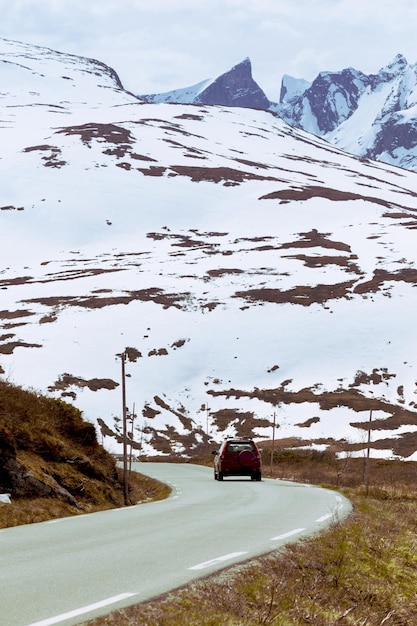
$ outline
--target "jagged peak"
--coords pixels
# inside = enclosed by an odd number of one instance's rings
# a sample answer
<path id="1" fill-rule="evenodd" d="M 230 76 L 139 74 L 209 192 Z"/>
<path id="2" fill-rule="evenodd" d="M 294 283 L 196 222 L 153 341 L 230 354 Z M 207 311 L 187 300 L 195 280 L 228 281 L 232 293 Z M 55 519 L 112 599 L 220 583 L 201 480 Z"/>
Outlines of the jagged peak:
<path id="1" fill-rule="evenodd" d="M 207 104 L 229 106 L 236 106 L 253 108 L 268 109 L 271 104 L 262 90 L 252 77 L 251 64 L 250 60 L 247 56 L 243 61 L 233 67 L 228 71 L 216 77 L 198 96 L 195 101 Z"/>
<path id="2" fill-rule="evenodd" d="M 404 55 L 398 53 L 389 64 L 382 68 L 379 73 L 382 74 L 387 74 L 392 75 L 402 71 L 408 66 L 408 62 Z"/>
<path id="3" fill-rule="evenodd" d="M 251 65 L 251 61 L 249 57 L 247 55 L 242 61 L 238 63 L 235 67 L 241 65 Z"/>
<path id="4" fill-rule="evenodd" d="M 279 102 L 282 103 L 287 102 L 301 95 L 310 87 L 312 83 L 304 79 L 296 78 L 286 74 L 284 74 L 282 78 L 281 83 L 280 97 Z"/>
<path id="5" fill-rule="evenodd" d="M 251 61 L 249 57 L 247 57 L 235 65 L 229 70 L 224 73 L 228 74 L 236 71 L 240 71 L 242 70 L 247 71 L 251 74 L 252 68 Z"/>

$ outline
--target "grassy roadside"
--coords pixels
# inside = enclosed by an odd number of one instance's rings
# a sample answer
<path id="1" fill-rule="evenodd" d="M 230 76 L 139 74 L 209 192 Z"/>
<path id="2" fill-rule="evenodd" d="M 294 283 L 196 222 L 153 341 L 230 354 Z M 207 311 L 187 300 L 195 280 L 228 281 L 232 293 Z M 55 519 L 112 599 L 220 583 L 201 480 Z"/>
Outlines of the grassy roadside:
<path id="1" fill-rule="evenodd" d="M 415 464 L 394 462 L 381 464 L 375 461 L 372 468 L 374 481 L 367 492 L 359 484 L 364 464 L 357 460 L 350 463 L 350 485 L 339 489 L 354 503 L 354 513 L 342 524 L 336 518 L 329 530 L 319 536 L 301 541 L 244 565 L 237 566 L 154 600 L 87 622 L 87 626 L 253 626 L 258 625 L 291 626 L 311 625 L 316 626 L 412 626 L 417 623 L 417 489 L 414 484 Z M 278 467 L 279 473 L 291 475 L 314 471 L 314 465 L 293 460 Z M 326 464 L 316 468 L 316 474 L 327 474 L 328 484 L 341 481 L 340 464 Z M 344 473 L 343 482 L 348 480 Z"/>
<path id="2" fill-rule="evenodd" d="M 117 498 L 110 501 L 102 499 L 90 502 L 81 509 L 77 509 L 64 501 L 56 498 L 46 497 L 12 499 L 12 504 L 0 504 L 0 528 L 4 528 L 33 523 L 41 522 L 59 518 L 101 511 L 109 508 L 122 507 L 123 503 L 122 491 L 123 487 L 123 477 L 120 470 L 117 470 L 119 477 L 116 490 Z M 155 480 L 131 471 L 129 479 L 129 498 L 132 504 L 137 503 L 142 503 L 166 498 L 170 492 L 169 487 Z"/>

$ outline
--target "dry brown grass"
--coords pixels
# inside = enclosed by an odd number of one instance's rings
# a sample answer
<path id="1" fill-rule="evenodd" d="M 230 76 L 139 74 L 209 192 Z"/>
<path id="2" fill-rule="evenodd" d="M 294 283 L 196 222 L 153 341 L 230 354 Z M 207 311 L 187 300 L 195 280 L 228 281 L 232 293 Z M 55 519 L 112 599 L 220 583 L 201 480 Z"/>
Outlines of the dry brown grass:
<path id="1" fill-rule="evenodd" d="M 45 397 L 33 391 L 22 389 L 5 382 L 0 382 L 0 493 L 11 493 L 12 504 L 0 506 L 0 527 L 8 527 L 23 524 L 43 521 L 54 518 L 92 512 L 124 505 L 123 478 L 114 458 L 97 442 L 95 427 L 82 419 L 81 412 L 63 401 Z M 129 482 L 128 500 L 130 504 L 163 498 L 169 493 L 169 489 L 157 481 L 132 473 Z"/>
<path id="2" fill-rule="evenodd" d="M 123 506 L 122 488 L 123 478 L 119 469 L 119 482 L 118 495 L 115 502 L 97 499 L 96 502 L 85 503 L 82 509 L 77 509 L 64 501 L 57 498 L 46 497 L 42 498 L 13 498 L 10 505 L 0 505 L 0 528 L 4 528 L 26 524 L 41 522 L 49 520 L 105 510 L 111 508 Z M 163 499 L 169 495 L 170 490 L 167 486 L 145 476 L 132 472 L 129 477 L 129 499 L 132 504 L 141 503 Z"/>

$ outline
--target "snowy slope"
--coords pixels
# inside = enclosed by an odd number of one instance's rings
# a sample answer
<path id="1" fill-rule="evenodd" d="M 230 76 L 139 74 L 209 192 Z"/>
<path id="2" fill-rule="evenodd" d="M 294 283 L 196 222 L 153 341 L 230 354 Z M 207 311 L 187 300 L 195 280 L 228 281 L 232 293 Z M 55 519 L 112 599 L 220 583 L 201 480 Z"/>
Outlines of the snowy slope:
<path id="1" fill-rule="evenodd" d="M 135 97 L 124 90 L 116 73 L 103 63 L 95 60 L 57 52 L 47 48 L 30 45 L 6 39 L 0 37 L 0 77 L 1 85 L 0 100 L 7 111 L 14 106 L 38 106 L 49 107 L 64 112 L 68 106 L 98 106 L 124 103 L 138 101 Z"/>
<path id="2" fill-rule="evenodd" d="M 149 94 L 143 97 L 150 103 L 169 103 L 192 104 L 205 89 L 208 86 L 212 83 L 212 79 L 207 79 L 202 81 L 201 81 L 195 85 L 158 94 Z"/>
<path id="3" fill-rule="evenodd" d="M 76 104 L 66 101 L 64 114 L 53 105 L 65 101 L 57 63 L 67 64 L 67 56 L 53 53 L 50 73 L 44 50 L 30 47 L 31 72 L 42 72 L 50 99 L 48 107 L 21 106 L 14 109 L 13 123 L 1 125 L 0 193 L 1 249 L 0 365 L 6 378 L 75 403 L 89 420 L 114 428 L 113 418 L 121 415 L 121 353 L 127 349 L 127 405 L 136 414 L 135 441 L 146 453 L 178 451 L 187 454 L 226 434 L 253 435 L 260 439 L 271 438 L 274 411 L 279 425 L 276 436 L 294 445 L 316 445 L 354 452 L 366 442 L 366 424 L 372 409 L 374 455 L 412 458 L 417 448 L 416 381 L 414 315 L 416 300 L 417 250 L 415 245 L 417 174 L 354 158 L 305 132 L 292 129 L 271 112 L 199 105 L 142 104 L 123 91 L 111 73 L 88 71 L 88 60 L 71 57 L 71 69 L 85 81 Z M 5 116 L 16 96 L 11 86 L 0 105 Z M 116 450 L 115 439 L 105 436 L 105 445 Z M 109 91 L 101 91 L 104 77 L 109 80 Z M 21 81 L 19 97 L 24 102 L 24 85 Z"/>

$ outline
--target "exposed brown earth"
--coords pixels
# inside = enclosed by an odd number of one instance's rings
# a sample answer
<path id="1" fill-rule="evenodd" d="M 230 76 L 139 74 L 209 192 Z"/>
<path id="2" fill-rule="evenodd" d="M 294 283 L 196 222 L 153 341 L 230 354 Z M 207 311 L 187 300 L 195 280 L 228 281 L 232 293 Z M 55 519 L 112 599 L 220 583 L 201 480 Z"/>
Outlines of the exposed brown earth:
<path id="1" fill-rule="evenodd" d="M 31 316 L 35 314 L 34 313 L 30 311 L 24 310 L 11 311 L 3 310 L 4 311 L 0 311 L 0 319 L 13 319 Z"/>
<path id="2" fill-rule="evenodd" d="M 193 182 L 207 181 L 217 183 L 223 182 L 226 185 L 239 184 L 248 180 L 273 180 L 275 181 L 280 180 L 274 177 L 267 177 L 231 168 L 221 167 L 216 168 L 188 166 L 171 166 L 170 169 L 178 175 L 189 177 Z"/>
<path id="3" fill-rule="evenodd" d="M 281 249 L 292 248 L 307 248 L 320 247 L 333 249 L 351 253 L 351 247 L 347 244 L 343 242 L 334 241 L 328 238 L 331 233 L 321 233 L 314 229 L 310 230 L 312 231 L 299 233 L 299 239 L 295 241 L 285 243 L 281 245 Z"/>
<path id="4" fill-rule="evenodd" d="M 26 348 L 40 348 L 43 346 L 40 344 L 30 343 L 19 341 L 15 341 L 13 342 L 7 342 L 0 346 L 0 353 L 2 354 L 9 355 L 13 353 L 15 349 L 19 347 Z"/>
<path id="5" fill-rule="evenodd" d="M 390 208 L 392 204 L 381 199 L 371 196 L 365 196 L 355 193 L 318 186 L 312 185 L 310 186 L 298 189 L 288 189 L 276 191 L 261 197 L 260 199 L 268 200 L 277 199 L 283 201 L 283 202 L 292 200 L 297 201 L 305 201 L 317 197 L 339 202 L 342 201 L 362 200 L 368 202 L 379 204 L 385 207 Z"/>
<path id="6" fill-rule="evenodd" d="M 120 384 L 110 379 L 99 379 L 95 378 L 88 380 L 73 376 L 70 374 L 64 373 L 52 386 L 48 387 L 48 391 L 54 391 L 65 390 L 72 386 L 82 388 L 86 387 L 92 391 L 97 391 L 101 389 L 113 390 Z"/>
<path id="7" fill-rule="evenodd" d="M 384 411 L 388 416 L 384 419 L 372 420 L 372 430 L 376 431 L 387 430 L 394 430 L 405 424 L 417 425 L 417 412 L 389 403 L 383 400 L 366 396 L 353 387 L 367 380 L 379 380 L 380 375 L 384 378 L 389 375 L 385 372 L 379 373 L 375 369 L 373 374 L 369 376 L 359 376 L 349 389 L 342 389 L 330 392 L 325 391 L 321 392 L 318 388 L 307 388 L 296 391 L 288 391 L 286 388 L 291 381 L 284 381 L 280 387 L 273 389 L 255 389 L 251 391 L 234 389 L 222 390 L 209 390 L 207 394 L 217 397 L 221 396 L 239 398 L 245 397 L 258 399 L 275 407 L 281 405 L 288 405 L 294 403 L 307 403 L 316 404 L 323 410 L 329 410 L 341 406 L 349 408 L 356 412 Z M 383 439 L 372 443 L 372 448 L 393 450 L 395 454 L 405 458 L 417 451 L 417 432 L 400 434 L 397 439 Z M 309 441 L 317 444 L 324 443 L 331 448 L 341 450 L 360 450 L 366 448 L 366 443 L 352 444 L 346 441 L 342 442 L 321 439 Z M 370 427 L 368 422 L 350 422 L 353 427 L 367 431 Z M 308 442 L 304 439 L 292 442 L 290 447 L 304 446 Z M 301 424 L 305 427 L 310 426 L 318 420 L 314 418 L 308 423 Z M 283 444 L 288 446 L 288 441 Z"/>
<path id="8" fill-rule="evenodd" d="M 151 301 L 161 305 L 165 308 L 174 307 L 179 309 L 184 307 L 183 301 L 187 302 L 191 295 L 188 293 L 166 293 L 162 289 L 154 288 L 125 292 L 126 295 L 99 297 L 98 295 L 77 297 L 65 296 L 38 298 L 34 298 L 24 301 L 28 303 L 35 303 L 53 307 L 60 306 L 75 306 L 89 309 L 93 309 L 122 304 L 128 304 L 133 301 L 137 300 L 144 301 Z"/>

